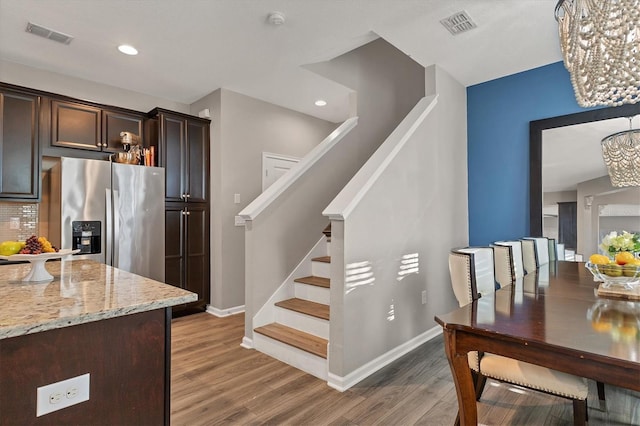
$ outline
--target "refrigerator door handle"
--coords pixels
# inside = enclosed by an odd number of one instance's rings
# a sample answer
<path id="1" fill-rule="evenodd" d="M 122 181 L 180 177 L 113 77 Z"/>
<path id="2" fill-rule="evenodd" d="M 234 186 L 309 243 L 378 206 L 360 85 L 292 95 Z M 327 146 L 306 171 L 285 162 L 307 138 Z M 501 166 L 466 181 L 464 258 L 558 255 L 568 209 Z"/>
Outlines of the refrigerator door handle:
<path id="1" fill-rule="evenodd" d="M 113 259 L 112 253 L 113 243 L 113 221 L 112 196 L 112 192 L 109 188 L 105 188 L 105 206 L 106 210 L 105 214 L 106 222 L 104 233 L 106 236 L 106 243 L 105 248 L 106 254 L 105 263 L 108 265 L 112 265 Z"/>
<path id="2" fill-rule="evenodd" d="M 112 267 L 119 267 L 119 242 L 120 226 L 119 209 L 120 211 L 119 202 L 119 190 L 113 190 L 113 209 L 112 213 L 113 221 L 113 258 Z"/>

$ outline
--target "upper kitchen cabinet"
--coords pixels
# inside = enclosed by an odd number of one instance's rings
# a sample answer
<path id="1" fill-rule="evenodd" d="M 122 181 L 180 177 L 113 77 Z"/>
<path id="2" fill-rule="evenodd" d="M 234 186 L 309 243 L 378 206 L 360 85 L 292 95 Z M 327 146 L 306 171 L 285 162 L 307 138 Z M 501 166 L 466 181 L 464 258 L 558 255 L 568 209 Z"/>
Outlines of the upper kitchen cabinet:
<path id="1" fill-rule="evenodd" d="M 164 167 L 166 175 L 166 201 L 197 202 L 202 203 L 208 201 L 209 181 L 209 130 L 210 120 L 155 108 L 150 114 L 152 128 L 149 133 L 154 133 L 158 144 L 159 166 Z"/>
<path id="2" fill-rule="evenodd" d="M 124 151 L 124 147 L 120 142 L 120 132 L 127 131 L 143 137 L 143 130 L 144 114 L 131 111 L 62 99 L 52 99 L 50 104 L 51 114 L 51 146 L 57 147 L 72 148 L 111 153 Z"/>
<path id="3" fill-rule="evenodd" d="M 0 84 L 0 200 L 33 200 L 39 198 L 40 176 L 40 171 L 38 129 L 38 118 L 41 98 L 36 94 L 27 91 L 15 90 L 8 85 Z"/>

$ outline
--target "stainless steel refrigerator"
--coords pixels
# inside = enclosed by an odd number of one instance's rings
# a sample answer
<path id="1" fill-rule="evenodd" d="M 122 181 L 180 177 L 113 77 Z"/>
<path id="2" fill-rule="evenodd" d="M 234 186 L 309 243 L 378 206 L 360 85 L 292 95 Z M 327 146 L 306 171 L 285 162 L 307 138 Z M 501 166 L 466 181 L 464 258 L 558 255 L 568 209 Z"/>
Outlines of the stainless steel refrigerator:
<path id="1" fill-rule="evenodd" d="M 106 161 L 70 158 L 63 157 L 51 168 L 49 178 L 49 239 L 61 248 L 81 249 L 75 257 L 95 260 L 143 276 L 164 282 L 165 274 L 165 217 L 164 213 L 165 179 L 163 168 L 114 163 Z"/>

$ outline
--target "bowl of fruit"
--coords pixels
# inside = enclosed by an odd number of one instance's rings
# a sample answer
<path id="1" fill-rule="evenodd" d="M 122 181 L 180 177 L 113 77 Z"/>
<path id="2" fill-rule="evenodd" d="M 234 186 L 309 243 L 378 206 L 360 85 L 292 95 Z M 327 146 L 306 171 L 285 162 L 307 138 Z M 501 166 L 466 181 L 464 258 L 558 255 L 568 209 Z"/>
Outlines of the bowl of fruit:
<path id="1" fill-rule="evenodd" d="M 615 287 L 630 290 L 640 285 L 640 259 L 636 258 L 632 252 L 618 252 L 613 259 L 601 254 L 594 254 L 590 256 L 589 260 L 586 264 L 586 268 L 592 273 L 597 281 L 602 281 L 603 288 L 610 288 Z"/>
<path id="2" fill-rule="evenodd" d="M 54 277 L 46 271 L 44 264 L 48 260 L 60 258 L 72 254 L 76 253 L 80 250 L 63 249 L 61 250 L 52 245 L 45 237 L 38 237 L 34 235 L 23 241 L 3 241 L 0 245 L 0 259 L 23 261 L 29 261 L 32 267 L 22 281 L 32 281 L 36 282 L 52 280 Z"/>

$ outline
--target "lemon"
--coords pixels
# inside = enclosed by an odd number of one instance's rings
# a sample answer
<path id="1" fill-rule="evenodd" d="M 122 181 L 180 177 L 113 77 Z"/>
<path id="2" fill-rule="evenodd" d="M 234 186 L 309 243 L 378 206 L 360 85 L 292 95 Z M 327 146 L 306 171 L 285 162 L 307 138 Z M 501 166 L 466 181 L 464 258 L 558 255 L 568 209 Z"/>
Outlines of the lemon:
<path id="1" fill-rule="evenodd" d="M 589 261 L 593 264 L 596 264 L 605 265 L 610 263 L 610 259 L 607 256 L 599 254 L 593 254 L 589 257 Z"/>
<path id="2" fill-rule="evenodd" d="M 19 253 L 23 246 L 23 243 L 22 243 L 18 241 L 5 241 L 1 243 L 0 244 L 0 255 L 7 256 L 13 255 Z"/>

